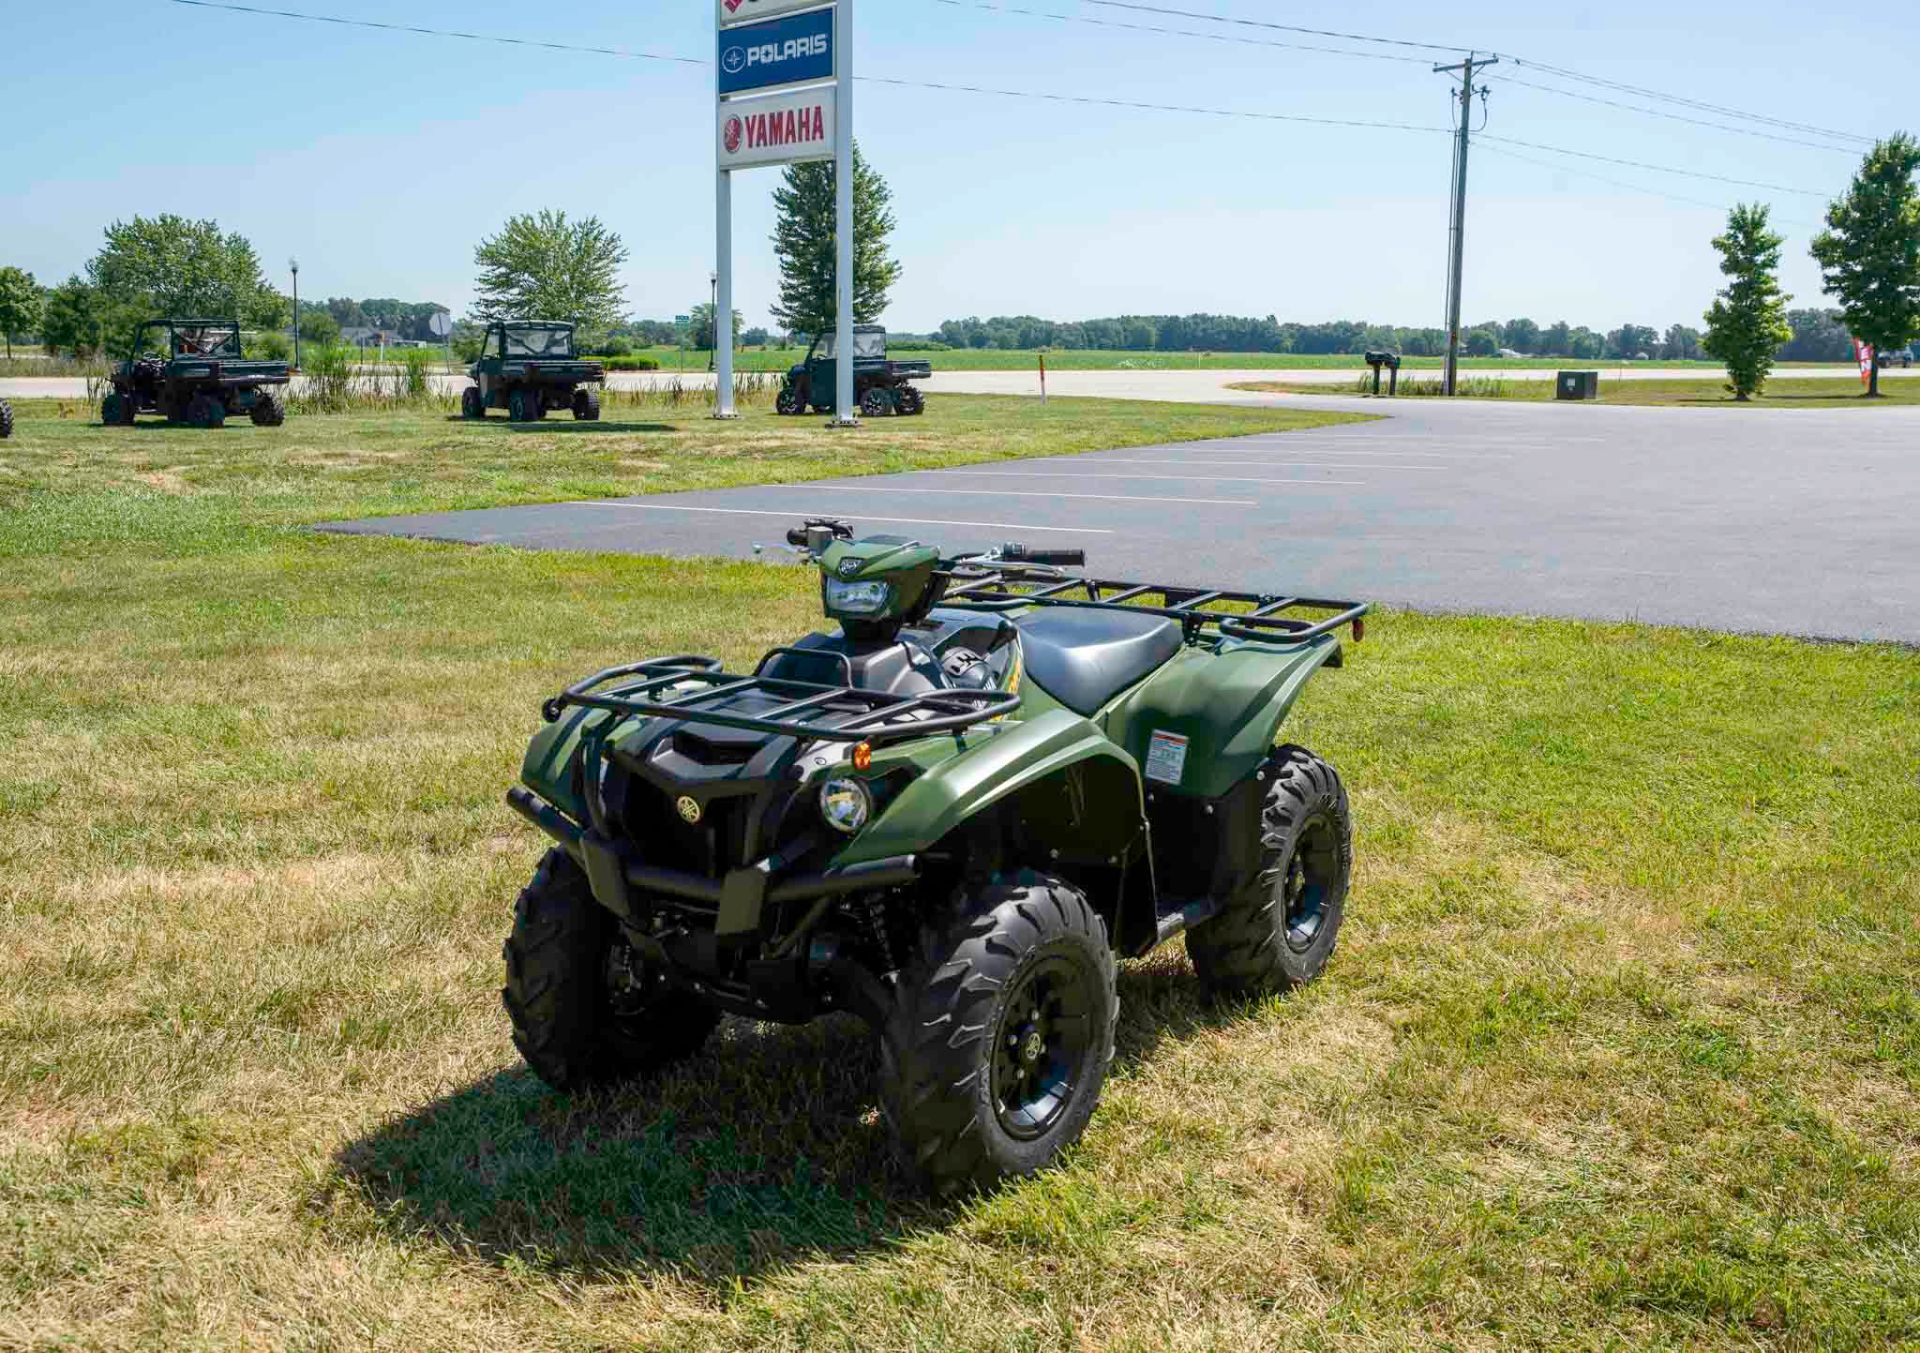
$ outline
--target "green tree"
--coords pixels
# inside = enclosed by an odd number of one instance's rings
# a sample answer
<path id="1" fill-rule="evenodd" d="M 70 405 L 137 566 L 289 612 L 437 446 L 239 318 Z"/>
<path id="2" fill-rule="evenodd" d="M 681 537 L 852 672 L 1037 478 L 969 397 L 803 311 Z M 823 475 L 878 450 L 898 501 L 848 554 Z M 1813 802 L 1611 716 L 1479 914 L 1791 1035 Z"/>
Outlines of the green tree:
<path id="1" fill-rule="evenodd" d="M 694 348 L 702 350 L 715 348 L 713 315 L 715 307 L 707 301 L 694 305 L 690 312 L 690 342 Z M 733 333 L 738 336 L 744 326 L 742 313 L 736 308 L 733 312 Z"/>
<path id="2" fill-rule="evenodd" d="M 1832 203 L 1826 214 L 1827 229 L 1813 239 L 1810 252 L 1822 268 L 1824 290 L 1839 300 L 1843 318 L 1852 335 L 1879 352 L 1905 347 L 1920 331 L 1920 196 L 1913 177 L 1920 168 L 1920 143 L 1904 132 L 1879 143 L 1868 153 L 1845 195 Z M 1879 397 L 1878 363 L 1871 368 L 1868 397 Z"/>
<path id="3" fill-rule="evenodd" d="M 300 338 L 303 345 L 311 344 L 317 347 L 328 347 L 341 342 L 342 327 L 328 308 L 311 308 L 304 302 L 301 307 Z"/>
<path id="4" fill-rule="evenodd" d="M 1702 355 L 1701 334 L 1690 326 L 1679 324 L 1670 325 L 1661 344 L 1660 355 L 1666 360 L 1696 360 Z"/>
<path id="5" fill-rule="evenodd" d="M 1769 228 L 1769 208 L 1761 204 L 1739 204 L 1731 210 L 1725 230 L 1711 242 L 1721 256 L 1721 270 L 1729 280 L 1707 313 L 1702 349 L 1726 365 L 1730 389 L 1738 401 L 1746 402 L 1763 388 L 1781 346 L 1793 336 L 1786 318 L 1786 304 L 1791 298 L 1780 290 L 1777 273 L 1783 239 Z"/>
<path id="6" fill-rule="evenodd" d="M 99 295 L 93 287 L 76 274 L 47 294 L 41 328 L 42 341 L 49 351 L 65 350 L 77 358 L 87 358 L 103 349 L 105 317 Z"/>
<path id="7" fill-rule="evenodd" d="M 564 211 L 544 209 L 537 214 L 512 215 L 497 234 L 482 241 L 475 251 L 477 300 L 473 313 L 480 321 L 549 319 L 575 321 L 587 328 L 604 332 L 619 321 L 625 303 L 617 272 L 629 255 L 619 235 L 591 215 L 571 222 Z"/>
<path id="8" fill-rule="evenodd" d="M 42 292 L 32 274 L 16 267 L 0 267 L 0 335 L 4 335 L 7 357 L 11 359 L 13 337 L 35 331 L 40 325 L 43 308 Z"/>
<path id="9" fill-rule="evenodd" d="M 835 173 L 832 161 L 790 164 L 773 196 L 777 216 L 772 241 L 782 271 L 778 299 L 770 312 L 789 330 L 814 334 L 836 325 Z M 889 257 L 886 242 L 896 222 L 890 209 L 891 192 L 882 177 L 867 164 L 856 143 L 854 150 L 854 309 L 856 322 L 873 322 L 886 310 L 890 289 L 901 275 L 901 265 Z"/>
<path id="10" fill-rule="evenodd" d="M 252 245 L 237 232 L 223 234 L 215 220 L 192 221 L 170 214 L 110 224 L 102 250 L 87 264 L 87 278 L 96 291 L 111 332 L 137 319 L 155 316 L 235 318 L 248 327 L 276 327 L 286 321 L 285 300 L 267 284 Z"/>

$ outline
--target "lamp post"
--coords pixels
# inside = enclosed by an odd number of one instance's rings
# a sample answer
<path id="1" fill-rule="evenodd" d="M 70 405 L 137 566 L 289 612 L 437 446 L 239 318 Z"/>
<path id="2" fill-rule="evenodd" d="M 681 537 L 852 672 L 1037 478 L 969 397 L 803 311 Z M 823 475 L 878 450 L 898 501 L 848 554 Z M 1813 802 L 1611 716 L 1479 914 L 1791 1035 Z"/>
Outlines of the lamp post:
<path id="1" fill-rule="evenodd" d="M 296 258 L 289 259 L 293 282 L 293 369 L 297 372 L 300 368 L 300 339 L 298 282 L 299 266 Z"/>
<path id="2" fill-rule="evenodd" d="M 713 371 L 721 331 L 720 324 L 717 287 L 719 278 L 717 271 L 710 271 L 710 312 L 712 320 L 712 332 L 709 355 L 708 371 Z"/>

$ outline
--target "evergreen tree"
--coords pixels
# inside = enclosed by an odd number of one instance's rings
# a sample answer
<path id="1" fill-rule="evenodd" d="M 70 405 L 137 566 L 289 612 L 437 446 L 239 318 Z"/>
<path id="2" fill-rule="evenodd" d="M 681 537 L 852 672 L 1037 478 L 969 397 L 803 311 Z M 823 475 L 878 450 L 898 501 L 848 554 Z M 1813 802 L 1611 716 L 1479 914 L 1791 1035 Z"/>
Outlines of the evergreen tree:
<path id="1" fill-rule="evenodd" d="M 774 196 L 777 218 L 772 240 L 781 269 L 780 294 L 770 313 L 787 329 L 816 335 L 837 324 L 834 165 L 830 160 L 789 165 Z M 891 194 L 883 178 L 865 162 L 856 144 L 854 151 L 853 213 L 854 217 L 854 309 L 856 322 L 872 322 L 886 309 L 889 291 L 900 275 L 901 266 L 887 255 L 887 240 L 896 222 L 889 206 Z"/>
<path id="2" fill-rule="evenodd" d="M 1844 320 L 1852 335 L 1880 352 L 1904 348 L 1920 331 L 1920 197 L 1913 178 L 1920 167 L 1920 143 L 1904 132 L 1876 145 L 1866 156 L 1846 195 L 1831 204 L 1826 215 L 1828 229 L 1812 240 L 1812 254 L 1822 267 L 1825 291 L 1839 299 Z M 1878 397 L 1878 362 L 1871 369 L 1869 397 Z"/>
<path id="3" fill-rule="evenodd" d="M 1762 389 L 1781 346 L 1793 336 L 1786 318 L 1786 304 L 1791 298 L 1780 290 L 1777 274 L 1783 239 L 1769 228 L 1769 208 L 1761 204 L 1739 204 L 1731 210 L 1725 231 L 1711 242 L 1721 256 L 1721 271 L 1730 279 L 1705 316 L 1707 328 L 1700 343 L 1704 351 L 1726 364 L 1730 388 L 1737 401 L 1745 402 Z"/>

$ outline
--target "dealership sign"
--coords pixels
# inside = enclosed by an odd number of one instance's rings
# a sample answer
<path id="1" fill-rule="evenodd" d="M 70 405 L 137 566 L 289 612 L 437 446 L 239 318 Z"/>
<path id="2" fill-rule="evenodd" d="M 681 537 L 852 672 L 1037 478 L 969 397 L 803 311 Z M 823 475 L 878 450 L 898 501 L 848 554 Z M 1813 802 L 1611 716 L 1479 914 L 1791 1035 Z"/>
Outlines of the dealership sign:
<path id="1" fill-rule="evenodd" d="M 836 89 L 830 85 L 759 98 L 726 100 L 718 108 L 718 167 L 723 170 L 833 157 L 835 144 Z"/>
<path id="2" fill-rule="evenodd" d="M 832 47 L 833 10 L 825 9 L 722 30 L 718 37 L 718 91 L 723 96 L 764 88 L 833 78 L 834 70 Z"/>
<path id="3" fill-rule="evenodd" d="M 822 0 L 717 0 L 717 14 L 718 26 L 723 28 L 736 24 L 752 22 L 794 12 L 818 7 Z"/>

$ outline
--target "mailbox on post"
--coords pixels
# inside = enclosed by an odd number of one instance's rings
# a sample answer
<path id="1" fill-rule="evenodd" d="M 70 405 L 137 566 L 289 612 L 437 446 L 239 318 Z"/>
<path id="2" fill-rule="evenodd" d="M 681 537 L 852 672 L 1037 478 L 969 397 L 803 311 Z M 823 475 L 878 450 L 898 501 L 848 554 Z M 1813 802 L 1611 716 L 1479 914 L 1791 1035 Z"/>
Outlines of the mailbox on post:
<path id="1" fill-rule="evenodd" d="M 1372 393 L 1376 396 L 1380 394 L 1381 373 L 1384 368 L 1389 372 L 1389 395 L 1397 394 L 1397 375 L 1402 359 L 1398 353 L 1367 351 L 1364 358 L 1372 369 Z"/>

